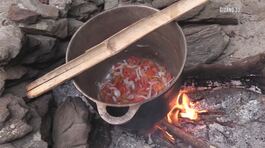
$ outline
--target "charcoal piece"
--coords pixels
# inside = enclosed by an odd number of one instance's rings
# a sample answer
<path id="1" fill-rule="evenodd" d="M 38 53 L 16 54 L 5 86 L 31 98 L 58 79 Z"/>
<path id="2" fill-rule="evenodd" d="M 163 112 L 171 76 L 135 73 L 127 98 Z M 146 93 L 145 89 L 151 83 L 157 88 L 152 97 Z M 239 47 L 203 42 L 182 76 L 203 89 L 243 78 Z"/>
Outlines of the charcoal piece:
<path id="1" fill-rule="evenodd" d="M 99 117 L 96 118 L 91 121 L 92 126 L 91 131 L 88 141 L 89 141 L 89 146 L 93 148 L 93 147 L 98 148 L 105 148 L 109 146 L 112 141 L 111 136 L 110 130 L 111 131 L 113 127 L 113 126 L 104 121 Z M 97 140 L 100 139 L 102 140 Z"/>

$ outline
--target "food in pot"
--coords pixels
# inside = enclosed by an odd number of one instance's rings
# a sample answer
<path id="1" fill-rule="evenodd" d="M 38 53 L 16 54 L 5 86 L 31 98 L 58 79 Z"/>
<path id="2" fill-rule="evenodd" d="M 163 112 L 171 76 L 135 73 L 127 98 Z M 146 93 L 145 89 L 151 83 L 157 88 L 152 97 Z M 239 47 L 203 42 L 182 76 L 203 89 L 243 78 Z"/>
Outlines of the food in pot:
<path id="1" fill-rule="evenodd" d="M 155 96 L 165 89 L 170 83 L 172 79 L 172 75 L 167 71 L 165 67 L 160 65 L 152 60 L 133 56 L 127 59 L 112 66 L 109 73 L 103 81 L 99 85 L 99 98 L 103 101 L 109 103 L 125 104 L 128 103 L 136 103 Z"/>

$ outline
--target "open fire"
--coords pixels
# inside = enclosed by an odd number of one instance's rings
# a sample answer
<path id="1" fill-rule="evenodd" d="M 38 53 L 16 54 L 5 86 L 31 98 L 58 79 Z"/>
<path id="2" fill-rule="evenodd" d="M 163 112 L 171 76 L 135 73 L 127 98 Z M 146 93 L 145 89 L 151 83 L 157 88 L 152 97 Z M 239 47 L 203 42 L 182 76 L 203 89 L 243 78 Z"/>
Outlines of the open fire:
<path id="1" fill-rule="evenodd" d="M 188 90 L 180 90 L 179 94 L 176 96 L 170 104 L 170 108 L 171 108 L 170 112 L 167 114 L 167 118 L 168 122 L 172 124 L 176 124 L 179 120 L 179 118 L 186 118 L 192 120 L 198 120 L 200 115 L 198 114 L 207 112 L 207 110 L 200 110 L 195 108 L 198 104 L 200 102 L 192 102 L 188 95 L 187 96 Z"/>
<path id="2" fill-rule="evenodd" d="M 199 102 L 193 101 L 191 99 L 188 95 L 188 93 L 194 90 L 193 88 L 186 88 L 181 90 L 180 90 L 178 94 L 174 97 L 169 105 L 170 109 L 171 109 L 168 113 L 166 118 L 162 120 L 157 124 L 156 124 L 155 128 L 159 130 L 162 137 L 172 144 L 176 144 L 176 137 L 181 139 L 185 142 L 190 144 L 196 148 L 206 148 L 215 147 L 211 145 L 210 145 L 206 142 L 196 138 L 181 128 L 179 123 L 183 121 L 180 119 L 187 119 L 187 120 L 183 120 L 184 122 L 188 120 L 192 121 L 197 121 L 201 118 L 199 118 L 200 113 L 205 113 L 209 111 L 200 109 L 199 110 L 200 106 Z"/>

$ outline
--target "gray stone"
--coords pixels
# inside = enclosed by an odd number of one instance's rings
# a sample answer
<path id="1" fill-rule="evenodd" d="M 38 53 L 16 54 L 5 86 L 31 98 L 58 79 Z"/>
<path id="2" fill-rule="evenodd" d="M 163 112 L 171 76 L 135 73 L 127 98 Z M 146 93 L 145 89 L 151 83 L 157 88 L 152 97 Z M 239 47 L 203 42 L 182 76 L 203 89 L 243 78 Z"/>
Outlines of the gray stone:
<path id="1" fill-rule="evenodd" d="M 37 22 L 38 18 L 39 18 L 39 14 L 35 12 L 25 9 L 19 8 L 17 5 L 13 4 L 15 5 L 11 5 L 9 10 L 8 13 L 8 18 L 13 21 L 19 23 L 31 24 Z"/>
<path id="2" fill-rule="evenodd" d="M 68 21 L 68 36 L 72 36 L 77 30 L 77 29 L 83 25 L 84 23 L 75 19 L 71 18 L 69 18 Z"/>
<path id="3" fill-rule="evenodd" d="M 34 36 L 30 35 L 26 35 L 27 41 L 27 46 L 26 44 L 27 50 L 28 51 L 30 51 L 32 49 L 38 48 L 41 44 L 40 40 L 35 38 Z"/>
<path id="4" fill-rule="evenodd" d="M 35 99 L 35 100 L 30 103 L 29 104 L 30 107 L 34 108 L 41 117 L 43 117 L 47 114 L 49 109 L 49 105 L 53 99 L 52 94 L 50 93 L 46 94 L 45 94 Z"/>
<path id="5" fill-rule="evenodd" d="M 200 6 L 195 8 L 186 13 L 178 19 L 176 20 L 180 21 L 184 21 L 192 18 L 198 15 L 199 15 L 200 12 L 204 9 L 206 5 L 202 5 Z"/>
<path id="6" fill-rule="evenodd" d="M 264 27 L 265 21 L 263 12 L 265 8 L 265 4 L 258 0 L 247 0 L 249 1 L 238 0 L 241 2 L 235 1 L 230 1 L 230 3 L 234 2 L 238 2 L 238 4 L 230 5 L 232 7 L 240 8 L 240 13 L 236 14 L 239 15 L 239 19 L 240 25 L 234 26 L 228 25 L 230 26 L 224 26 L 222 27 L 225 32 L 229 35 L 231 40 L 224 54 L 220 57 L 216 63 L 229 64 L 239 61 L 248 57 L 257 55 L 261 53 L 264 53 L 264 48 L 265 44 L 263 36 L 265 36 L 265 32 Z"/>
<path id="7" fill-rule="evenodd" d="M 18 5 L 22 8 L 24 8 L 35 12 L 41 15 L 42 17 L 47 18 L 51 18 L 55 19 L 59 17 L 59 9 L 56 8 L 56 7 L 44 4 L 43 4 L 38 0 L 19 0 L 20 4 Z"/>
<path id="8" fill-rule="evenodd" d="M 8 112 L 4 109 L 7 108 L 10 114 L 10 117 L 3 122 L 5 123 L 2 123 L 2 127 L 0 129 L 0 141 L 1 145 L 3 143 L 9 142 L 22 137 L 32 131 L 32 127 L 25 122 L 26 115 L 28 114 L 28 108 L 25 103 L 21 98 L 11 95 L 6 95 L 1 98 L 0 99 L 1 108 L 3 108 L 3 111 Z"/>
<path id="9" fill-rule="evenodd" d="M 18 66 L 8 66 L 5 68 L 5 72 L 3 72 L 4 77 L 5 75 L 5 80 L 13 80 L 11 81 L 7 81 L 6 91 L 8 90 L 12 90 L 12 94 L 13 93 L 18 96 L 24 97 L 21 93 L 22 91 L 24 95 L 25 90 L 21 90 L 26 88 L 24 87 L 20 88 L 19 86 L 18 88 L 20 82 L 29 79 L 26 75 L 28 73 L 28 69 L 27 68 L 20 65 L 16 65 Z M 13 81 L 16 80 L 18 81 Z M 12 89 L 9 88 L 11 87 Z M 12 88 L 13 87 L 15 88 Z M 18 94 L 20 95 L 17 95 Z"/>
<path id="10" fill-rule="evenodd" d="M 9 26 L 4 26 L 0 27 L 0 46 L 0 65 L 4 65 L 8 63 L 11 59 L 15 58 L 18 54 L 19 53 L 22 46 L 23 38 L 23 34 L 19 28 L 11 25 L 7 25 Z"/>
<path id="11" fill-rule="evenodd" d="M 237 4 L 236 6 L 240 8 L 241 18 L 241 22 L 247 22 L 252 20 L 253 21 L 264 21 L 265 16 L 263 15 L 264 7 L 265 9 L 265 4 L 258 0 L 247 0 L 249 1 L 244 0 L 240 0 Z"/>
<path id="12" fill-rule="evenodd" d="M 35 24 L 30 25 L 20 24 L 19 27 L 25 32 L 31 34 L 39 34 L 49 36 L 57 37 L 62 39 L 67 37 L 68 29 L 68 23 L 67 19 L 63 18 L 63 19 L 56 20 L 50 19 L 43 19 L 38 22 Z"/>
<path id="13" fill-rule="evenodd" d="M 11 66 L 13 67 L 9 67 L 5 68 L 6 74 L 7 72 L 7 78 L 5 79 L 9 80 L 13 80 L 22 78 L 27 72 L 27 68 L 22 66 Z"/>
<path id="14" fill-rule="evenodd" d="M 34 79 L 38 78 L 39 75 L 41 70 L 40 69 L 27 67 L 27 71 L 28 71 L 24 77 L 23 76 L 23 81 L 24 81 L 27 80 L 25 81 Z"/>
<path id="15" fill-rule="evenodd" d="M 53 134 L 54 148 L 73 147 L 77 145 L 79 146 L 77 147 L 88 147 L 87 141 L 88 139 L 88 135 L 90 131 L 90 127 L 89 118 L 90 114 L 88 108 L 83 101 L 79 98 L 68 98 L 63 104 L 59 106 L 55 113 L 53 125 Z"/>
<path id="16" fill-rule="evenodd" d="M 24 82 L 15 85 L 11 87 L 5 89 L 5 93 L 13 94 L 14 95 L 20 97 L 26 97 L 26 86 L 31 82 L 29 81 L 22 81 Z"/>
<path id="17" fill-rule="evenodd" d="M 146 6 L 153 7 L 152 4 L 152 0 L 121 0 L 120 2 L 119 0 L 119 4 L 118 7 L 122 6 L 131 5 L 142 5 Z"/>
<path id="18" fill-rule="evenodd" d="M 119 0 L 105 0 L 104 9 L 105 10 L 106 10 L 117 7 L 119 4 Z"/>
<path id="19" fill-rule="evenodd" d="M 84 21 L 88 19 L 92 14 L 98 10 L 97 6 L 96 5 L 96 4 L 90 2 L 86 2 L 81 4 L 76 4 L 72 5 L 71 9 L 69 11 L 69 16 L 72 17 L 73 17 L 79 20 L 84 20 Z"/>
<path id="20" fill-rule="evenodd" d="M 49 5 L 54 6 L 60 10 L 60 12 L 61 16 L 65 17 L 66 16 L 68 11 L 70 8 L 72 1 L 73 0 L 49 0 Z"/>
<path id="21" fill-rule="evenodd" d="M 42 120 L 38 113 L 37 112 L 34 108 L 30 108 L 29 113 L 31 117 L 32 118 L 28 119 L 28 123 L 32 128 L 32 132 L 20 139 L 18 139 L 14 141 L 12 141 L 12 144 L 17 147 L 22 148 L 47 148 L 48 146 L 46 142 L 42 140 L 41 136 L 40 131 Z"/>
<path id="22" fill-rule="evenodd" d="M 36 133 L 32 133 L 18 140 L 12 142 L 12 145 L 16 146 L 16 148 L 48 148 L 48 144 L 44 141 L 42 140 L 41 135 L 39 132 L 34 132 Z"/>
<path id="23" fill-rule="evenodd" d="M 12 144 L 9 143 L 5 144 L 0 144 L 0 147 L 3 148 L 17 148 Z"/>
<path id="24" fill-rule="evenodd" d="M 103 0 L 90 0 L 93 2 L 98 6 L 103 5 L 105 1 Z"/>
<path id="25" fill-rule="evenodd" d="M 32 128 L 27 124 L 20 120 L 17 122 L 13 123 L 6 126 L 0 130 L 0 144 L 4 143 L 9 142 L 22 137 L 30 132 L 31 132 Z"/>
<path id="26" fill-rule="evenodd" d="M 12 95 L 7 94 L 2 97 L 2 99 L 4 99 L 10 101 L 9 103 L 8 101 L 8 108 L 11 113 L 12 117 L 7 121 L 10 122 L 11 122 L 11 123 L 15 121 L 15 122 L 19 120 L 25 120 L 29 110 L 28 106 L 27 106 L 22 98 Z"/>
<path id="27" fill-rule="evenodd" d="M 69 9 L 70 6 L 72 2 L 72 0 L 49 0 L 49 5 L 57 7 L 59 9 Z"/>
<path id="28" fill-rule="evenodd" d="M 39 97 L 32 101 L 33 102 L 28 103 L 31 108 L 35 108 L 34 109 L 38 115 L 39 116 L 41 117 L 41 125 L 36 128 L 41 135 L 41 139 L 42 139 L 51 145 L 52 143 L 52 125 L 54 114 L 55 111 L 57 107 L 54 101 L 53 97 L 51 93 L 47 93 Z M 35 125 L 37 123 L 39 123 L 35 121 Z"/>
<path id="29" fill-rule="evenodd" d="M 57 50 L 55 51 L 57 51 L 55 56 L 59 58 L 64 58 L 66 56 L 66 52 L 69 42 L 70 41 L 66 41 L 64 42 L 59 42 L 57 45 Z"/>
<path id="30" fill-rule="evenodd" d="M 55 45 L 57 40 L 54 38 L 45 36 L 37 35 L 27 35 L 31 38 L 33 38 L 37 40 L 41 43 L 40 46 L 33 51 L 25 55 L 25 56 L 22 61 L 22 63 L 28 64 L 32 64 L 48 62 L 50 60 L 54 58 L 54 55 L 56 51 L 55 49 Z"/>
<path id="31" fill-rule="evenodd" d="M 179 0 L 154 0 L 152 1 L 152 5 L 155 9 L 156 8 L 160 9 L 168 6 L 172 4 L 177 1 Z"/>
<path id="32" fill-rule="evenodd" d="M 12 24 L 14 24 L 14 22 L 9 20 L 8 17 L 8 13 L 9 9 L 12 4 L 16 4 L 18 0 L 1 0 L 0 3 L 0 27 L 2 26 L 6 26 Z"/>
<path id="33" fill-rule="evenodd" d="M 0 94 L 1 96 L 4 90 L 5 82 L 5 81 L 7 77 L 7 75 L 5 71 L 4 72 L 4 68 L 0 68 Z"/>
<path id="34" fill-rule="evenodd" d="M 6 104 L 0 104 L 0 128 L 2 128 L 4 123 L 10 115 L 10 113 L 8 109 Z"/>
<path id="35" fill-rule="evenodd" d="M 41 118 L 35 109 L 35 108 L 27 106 L 22 98 L 9 94 L 7 94 L 0 98 L 0 110 L 1 114 L 0 115 L 2 115 L 2 111 L 8 112 L 5 110 L 7 109 L 9 113 L 8 119 L 7 117 L 3 122 L 0 128 L 0 148 L 4 147 L 11 148 L 13 147 L 18 148 L 47 148 L 47 143 L 43 141 L 42 141 L 40 133 L 39 133 L 41 125 Z"/>
<path id="36" fill-rule="evenodd" d="M 210 25 L 206 26 L 187 26 L 183 28 L 184 33 L 186 37 L 187 41 L 188 50 L 187 59 L 185 66 L 186 68 L 200 64 L 205 63 L 211 63 L 217 59 L 224 51 L 229 42 L 229 38 L 222 30 L 220 26 L 216 25 Z"/>
<path id="37" fill-rule="evenodd" d="M 14 95 L 6 94 L 4 97 L 0 98 L 0 108 L 7 108 L 10 113 L 9 117 L 5 120 L 3 125 L 0 129 L 0 144 L 5 143 L 5 145 L 0 145 L 0 147 L 13 147 L 11 146 L 22 148 L 47 148 L 47 143 L 43 141 L 42 141 L 40 133 L 39 134 L 41 123 L 41 118 L 35 109 L 26 105 L 23 99 L 15 96 Z M 9 143 L 6 142 L 11 142 Z"/>
<path id="38" fill-rule="evenodd" d="M 79 6 L 83 4 L 87 3 L 86 0 L 72 0 L 71 8 L 72 7 L 74 7 Z"/>
<path id="39" fill-rule="evenodd" d="M 150 7 L 154 7 L 152 5 L 152 0 L 138 0 L 138 4 L 143 5 Z"/>

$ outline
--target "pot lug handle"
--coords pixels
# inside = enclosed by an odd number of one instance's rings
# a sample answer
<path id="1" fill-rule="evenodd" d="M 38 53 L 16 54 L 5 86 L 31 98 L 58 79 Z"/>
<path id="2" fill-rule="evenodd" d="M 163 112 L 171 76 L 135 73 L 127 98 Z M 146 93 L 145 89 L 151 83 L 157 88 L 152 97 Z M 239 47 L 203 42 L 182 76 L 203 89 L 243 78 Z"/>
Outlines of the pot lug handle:
<path id="1" fill-rule="evenodd" d="M 141 105 L 142 104 L 138 105 L 129 106 L 128 112 L 123 115 L 119 117 L 115 117 L 109 114 L 106 109 L 107 105 L 100 103 L 96 103 L 99 115 L 101 116 L 101 118 L 110 124 L 117 125 L 123 124 L 127 122 L 133 118 L 133 117 L 136 113 Z"/>

